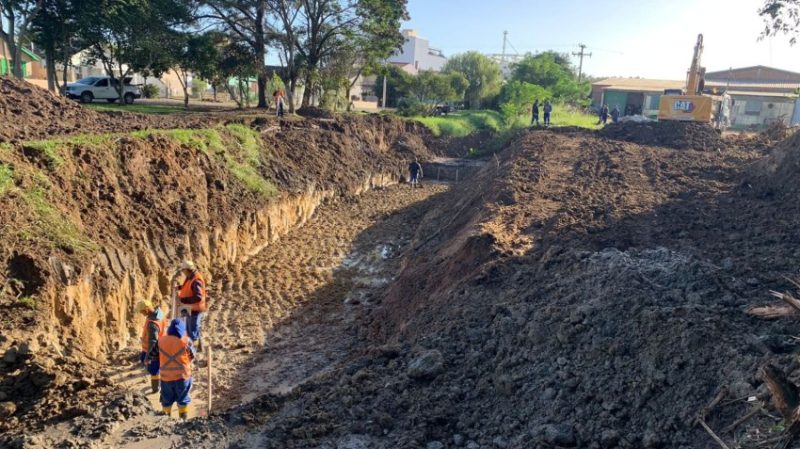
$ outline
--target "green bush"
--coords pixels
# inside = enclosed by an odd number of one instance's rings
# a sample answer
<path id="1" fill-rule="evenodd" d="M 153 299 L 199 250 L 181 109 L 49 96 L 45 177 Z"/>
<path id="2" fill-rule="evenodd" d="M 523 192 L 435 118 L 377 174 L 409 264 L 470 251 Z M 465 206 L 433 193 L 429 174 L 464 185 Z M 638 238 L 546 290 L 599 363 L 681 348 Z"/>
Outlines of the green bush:
<path id="1" fill-rule="evenodd" d="M 192 92 L 194 96 L 199 97 L 208 90 L 209 84 L 201 79 L 193 79 L 192 82 Z"/>
<path id="2" fill-rule="evenodd" d="M 421 102 L 417 99 L 413 97 L 408 97 L 406 98 L 402 98 L 398 103 L 398 114 L 408 117 L 417 116 L 424 116 L 428 114 L 429 110 L 428 106 Z"/>
<path id="3" fill-rule="evenodd" d="M 149 99 L 152 98 L 157 98 L 160 94 L 160 89 L 156 85 L 152 84 L 145 84 L 142 88 L 142 93 L 144 97 Z"/>

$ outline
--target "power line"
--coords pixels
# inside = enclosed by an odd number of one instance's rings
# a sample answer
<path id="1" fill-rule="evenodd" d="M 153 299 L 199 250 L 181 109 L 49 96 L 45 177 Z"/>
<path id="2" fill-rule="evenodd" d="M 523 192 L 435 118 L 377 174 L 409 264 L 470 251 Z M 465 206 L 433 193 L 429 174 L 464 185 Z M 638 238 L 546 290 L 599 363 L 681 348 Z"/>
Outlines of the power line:
<path id="1" fill-rule="evenodd" d="M 579 56 L 579 65 L 578 82 L 582 82 L 582 74 L 583 60 L 585 56 L 591 57 L 593 53 L 585 53 L 586 45 L 584 44 L 578 44 L 579 48 L 580 48 L 580 52 L 573 52 L 572 55 L 575 56 Z"/>

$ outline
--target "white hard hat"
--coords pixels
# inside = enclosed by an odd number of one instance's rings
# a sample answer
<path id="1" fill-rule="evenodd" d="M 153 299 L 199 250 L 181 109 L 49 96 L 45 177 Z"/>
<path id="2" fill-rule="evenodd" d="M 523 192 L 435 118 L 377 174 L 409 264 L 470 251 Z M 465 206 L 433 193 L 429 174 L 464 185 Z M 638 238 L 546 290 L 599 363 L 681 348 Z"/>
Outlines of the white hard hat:
<path id="1" fill-rule="evenodd" d="M 181 270 L 189 270 L 194 271 L 196 270 L 196 266 L 193 261 L 189 260 L 185 260 L 179 265 L 178 269 Z"/>

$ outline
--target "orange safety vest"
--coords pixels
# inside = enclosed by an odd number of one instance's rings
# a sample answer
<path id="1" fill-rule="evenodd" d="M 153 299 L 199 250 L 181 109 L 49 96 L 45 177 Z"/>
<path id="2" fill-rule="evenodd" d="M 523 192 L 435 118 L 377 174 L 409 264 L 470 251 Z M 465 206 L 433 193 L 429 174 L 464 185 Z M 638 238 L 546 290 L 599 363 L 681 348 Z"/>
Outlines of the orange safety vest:
<path id="1" fill-rule="evenodd" d="M 158 330 L 156 338 L 158 339 L 166 334 L 167 324 L 166 318 L 159 320 L 149 319 L 149 318 L 145 321 L 141 337 L 142 351 L 147 353 L 151 347 L 151 343 L 149 339 L 149 335 L 148 328 L 150 323 L 156 324 Z"/>
<path id="2" fill-rule="evenodd" d="M 205 282 L 202 276 L 199 272 L 195 272 L 194 276 L 185 280 L 179 291 L 178 295 L 182 304 L 184 299 L 192 298 L 194 294 L 192 287 L 193 281 L 199 281 L 201 286 L 201 299 L 198 303 L 188 304 L 191 308 L 192 312 L 206 312 L 206 291 Z"/>
<path id="3" fill-rule="evenodd" d="M 161 376 L 161 380 L 167 382 L 191 379 L 192 373 L 191 360 L 189 354 L 189 338 L 185 336 L 181 338 L 176 337 L 172 335 L 166 335 L 159 338 L 158 342 L 159 352 L 159 357 Z"/>

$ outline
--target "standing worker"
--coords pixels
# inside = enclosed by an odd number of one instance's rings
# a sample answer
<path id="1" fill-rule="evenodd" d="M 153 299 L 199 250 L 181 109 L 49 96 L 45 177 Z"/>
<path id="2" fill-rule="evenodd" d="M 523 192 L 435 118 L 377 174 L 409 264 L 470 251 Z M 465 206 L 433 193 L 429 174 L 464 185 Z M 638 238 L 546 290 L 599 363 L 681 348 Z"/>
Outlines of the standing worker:
<path id="1" fill-rule="evenodd" d="M 410 177 L 410 183 L 412 188 L 418 187 L 419 179 L 423 178 L 423 173 L 422 168 L 416 156 L 415 156 L 414 160 L 410 163 L 409 167 Z"/>
<path id="2" fill-rule="evenodd" d="M 206 285 L 202 275 L 192 261 L 186 259 L 179 267 L 180 272 L 184 275 L 184 280 L 183 284 L 174 286 L 178 291 L 178 297 L 180 304 L 185 305 L 190 307 L 191 311 L 187 321 L 189 336 L 198 349 L 202 351 L 201 334 L 201 329 L 203 314 L 207 309 L 207 304 Z"/>
<path id="3" fill-rule="evenodd" d="M 284 116 L 284 93 L 280 88 L 274 92 L 274 98 L 276 110 L 276 116 L 280 118 Z"/>
<path id="4" fill-rule="evenodd" d="M 159 391 L 160 376 L 159 371 L 159 359 L 155 357 L 148 359 L 148 355 L 152 352 L 159 338 L 165 335 L 167 326 L 166 314 L 162 311 L 160 306 L 154 306 L 149 300 L 141 300 L 136 307 L 137 312 L 146 317 L 141 337 L 141 342 L 140 363 L 143 364 L 151 379 L 151 387 L 153 394 Z"/>
<path id="5" fill-rule="evenodd" d="M 614 123 L 618 123 L 619 121 L 620 113 L 619 106 L 615 105 L 614 109 L 611 112 L 612 122 Z"/>
<path id="6" fill-rule="evenodd" d="M 601 106 L 600 113 L 600 119 L 598 124 L 603 124 L 604 126 L 607 122 L 609 114 L 609 110 L 607 105 L 605 104 Z"/>
<path id="7" fill-rule="evenodd" d="M 532 107 L 532 120 L 531 125 L 534 126 L 534 125 L 538 127 L 540 125 L 539 120 L 539 113 L 540 113 L 538 100 L 535 100 L 535 101 Z"/>
<path id="8" fill-rule="evenodd" d="M 164 414 L 170 417 L 173 404 L 177 402 L 179 417 L 185 420 L 188 416 L 188 406 L 191 401 L 190 392 L 192 385 L 192 361 L 194 357 L 194 348 L 188 336 L 185 323 L 179 319 L 173 319 L 170 324 L 166 334 L 158 339 L 157 345 L 150 353 L 150 357 L 157 357 L 159 361 L 161 370 L 161 395 L 160 400 Z"/>
<path id="9" fill-rule="evenodd" d="M 548 99 L 544 104 L 543 111 L 544 109 L 544 123 L 545 127 L 549 127 L 551 122 L 550 121 L 552 109 L 552 105 Z"/>

